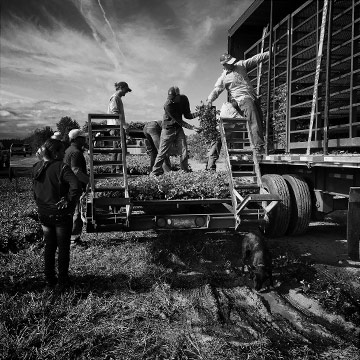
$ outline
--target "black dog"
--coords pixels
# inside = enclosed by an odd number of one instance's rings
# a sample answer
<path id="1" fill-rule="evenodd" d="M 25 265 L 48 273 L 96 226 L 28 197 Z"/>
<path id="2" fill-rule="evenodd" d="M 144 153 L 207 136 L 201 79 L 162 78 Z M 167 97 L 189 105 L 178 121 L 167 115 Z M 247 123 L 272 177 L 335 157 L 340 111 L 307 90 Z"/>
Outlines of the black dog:
<path id="1" fill-rule="evenodd" d="M 247 233 L 244 237 L 242 243 L 242 270 L 244 274 L 244 269 L 245 263 L 249 263 L 250 272 L 253 274 L 254 280 L 254 287 L 257 291 L 261 289 L 264 283 L 268 280 L 271 286 L 273 286 L 272 269 L 272 258 L 270 253 L 266 245 L 265 240 L 259 233 Z"/>

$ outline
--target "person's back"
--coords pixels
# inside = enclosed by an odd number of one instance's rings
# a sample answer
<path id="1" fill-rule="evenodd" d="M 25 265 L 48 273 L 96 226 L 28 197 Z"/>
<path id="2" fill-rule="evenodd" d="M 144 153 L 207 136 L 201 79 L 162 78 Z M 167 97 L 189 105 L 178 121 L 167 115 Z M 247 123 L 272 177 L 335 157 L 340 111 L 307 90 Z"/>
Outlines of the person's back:
<path id="1" fill-rule="evenodd" d="M 60 287 L 60 290 L 65 289 L 70 283 L 68 273 L 70 257 L 70 239 L 72 227 L 72 222 L 74 210 L 77 204 L 82 191 L 79 181 L 68 165 L 63 163 L 64 151 L 64 145 L 60 140 L 54 139 L 48 139 L 43 146 L 43 159 L 39 161 L 33 166 L 32 173 L 34 198 L 37 205 L 40 223 L 42 227 L 45 246 L 44 257 L 44 269 L 46 281 L 49 287 L 54 287 L 57 283 Z M 58 277 L 56 276 L 55 265 L 56 250 L 58 250 Z"/>

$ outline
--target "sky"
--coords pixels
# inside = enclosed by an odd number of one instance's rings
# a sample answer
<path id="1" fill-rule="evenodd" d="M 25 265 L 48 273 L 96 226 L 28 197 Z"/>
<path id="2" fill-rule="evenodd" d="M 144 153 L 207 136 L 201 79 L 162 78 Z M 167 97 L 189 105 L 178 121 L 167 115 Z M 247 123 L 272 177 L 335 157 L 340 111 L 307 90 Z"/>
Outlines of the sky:
<path id="1" fill-rule="evenodd" d="M 83 126 L 89 113 L 106 113 L 110 96 L 115 92 L 114 83 L 125 80 L 133 91 L 122 98 L 127 122 L 143 122 L 162 119 L 164 105 L 169 87 L 177 85 L 182 93 L 189 97 L 192 110 L 207 98 L 221 72 L 220 55 L 227 51 L 227 35 L 230 28 L 254 0 L 1 0 L 0 65 L 0 139 L 16 138 L 21 139 L 26 138 L 35 130 L 49 126 L 56 132 L 56 125 L 63 116 L 69 116 Z M 222 94 L 214 104 L 220 106 L 226 99 L 226 94 Z"/>

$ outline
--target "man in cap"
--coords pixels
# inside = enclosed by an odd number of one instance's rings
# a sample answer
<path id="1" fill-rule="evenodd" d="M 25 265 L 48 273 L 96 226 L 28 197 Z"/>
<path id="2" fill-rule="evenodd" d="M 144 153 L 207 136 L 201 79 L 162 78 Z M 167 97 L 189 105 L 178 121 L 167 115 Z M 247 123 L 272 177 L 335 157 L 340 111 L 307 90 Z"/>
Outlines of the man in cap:
<path id="1" fill-rule="evenodd" d="M 51 137 L 52 139 L 61 140 L 62 138 L 61 133 L 58 131 L 56 131 Z"/>
<path id="2" fill-rule="evenodd" d="M 107 125 L 119 125 L 119 130 L 121 121 L 122 122 L 125 130 L 127 127 L 125 120 L 125 116 L 123 104 L 122 99 L 127 93 L 132 91 L 126 82 L 117 82 L 114 84 L 116 92 L 110 97 L 107 114 L 115 114 L 120 117 L 117 119 L 107 119 Z M 112 161 L 121 161 L 121 153 L 114 153 L 112 157 Z M 120 136 L 120 131 L 118 130 L 111 130 L 110 133 L 113 136 Z M 114 141 L 113 145 L 115 149 L 121 147 L 121 146 L 120 138 L 119 141 Z M 116 166 L 112 168 L 114 173 L 116 170 Z M 126 149 L 123 150 L 126 151 Z"/>
<path id="3" fill-rule="evenodd" d="M 72 170 L 77 177 L 81 184 L 83 192 L 84 192 L 89 181 L 89 177 L 87 173 L 86 161 L 83 153 L 86 142 L 87 134 L 83 131 L 79 129 L 73 129 L 68 133 L 70 145 L 65 152 L 64 163 L 70 166 Z M 73 225 L 71 239 L 73 243 L 81 244 L 80 236 L 82 231 L 83 223 L 81 216 L 81 205 L 79 201 L 76 206 L 75 211 L 73 217 Z"/>
<path id="4" fill-rule="evenodd" d="M 249 125 L 253 140 L 253 145 L 258 153 L 263 153 L 264 141 L 262 126 L 262 111 L 255 90 L 250 81 L 247 71 L 255 66 L 269 57 L 269 52 L 267 51 L 245 60 L 237 60 L 229 54 L 226 53 L 221 55 L 220 62 L 223 67 L 223 72 L 216 82 L 214 88 L 207 98 L 208 105 L 211 105 L 213 101 L 217 99 L 220 94 L 226 89 L 231 100 L 235 100 L 234 105 L 243 112 L 244 116 L 249 120 Z"/>
<path id="5" fill-rule="evenodd" d="M 183 127 L 193 130 L 200 131 L 200 129 L 182 120 L 183 114 L 186 119 L 193 119 L 198 116 L 198 113 L 191 113 L 188 99 L 185 95 L 181 95 L 178 87 L 169 87 L 167 100 L 164 106 L 164 114 L 161 134 L 159 148 L 151 174 L 157 176 L 163 173 L 162 165 L 169 154 L 173 144 L 176 144 L 177 148 L 181 149 L 180 168 L 187 172 L 189 171 L 188 162 L 188 154 L 186 138 Z"/>

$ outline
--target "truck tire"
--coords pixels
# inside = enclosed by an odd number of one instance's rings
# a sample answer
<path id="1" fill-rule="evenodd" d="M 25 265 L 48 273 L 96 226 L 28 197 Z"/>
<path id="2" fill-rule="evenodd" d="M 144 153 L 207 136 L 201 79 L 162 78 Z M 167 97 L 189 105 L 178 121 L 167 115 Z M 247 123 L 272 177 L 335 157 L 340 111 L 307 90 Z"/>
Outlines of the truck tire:
<path id="1" fill-rule="evenodd" d="M 274 209 L 269 212 L 269 222 L 265 225 L 264 230 L 264 234 L 269 237 L 279 237 L 284 235 L 287 231 L 290 219 L 290 211 L 291 207 L 289 190 L 286 182 L 281 175 L 273 174 L 267 174 L 262 176 L 262 182 L 264 187 L 270 194 L 274 194 L 278 195 L 282 201 L 277 204 Z"/>
<path id="2" fill-rule="evenodd" d="M 290 195 L 291 208 L 289 225 L 287 231 L 287 235 L 299 235 L 304 233 L 307 231 L 311 216 L 312 211 L 311 198 L 309 187 L 304 179 L 296 175 L 283 175 L 289 189 Z"/>

